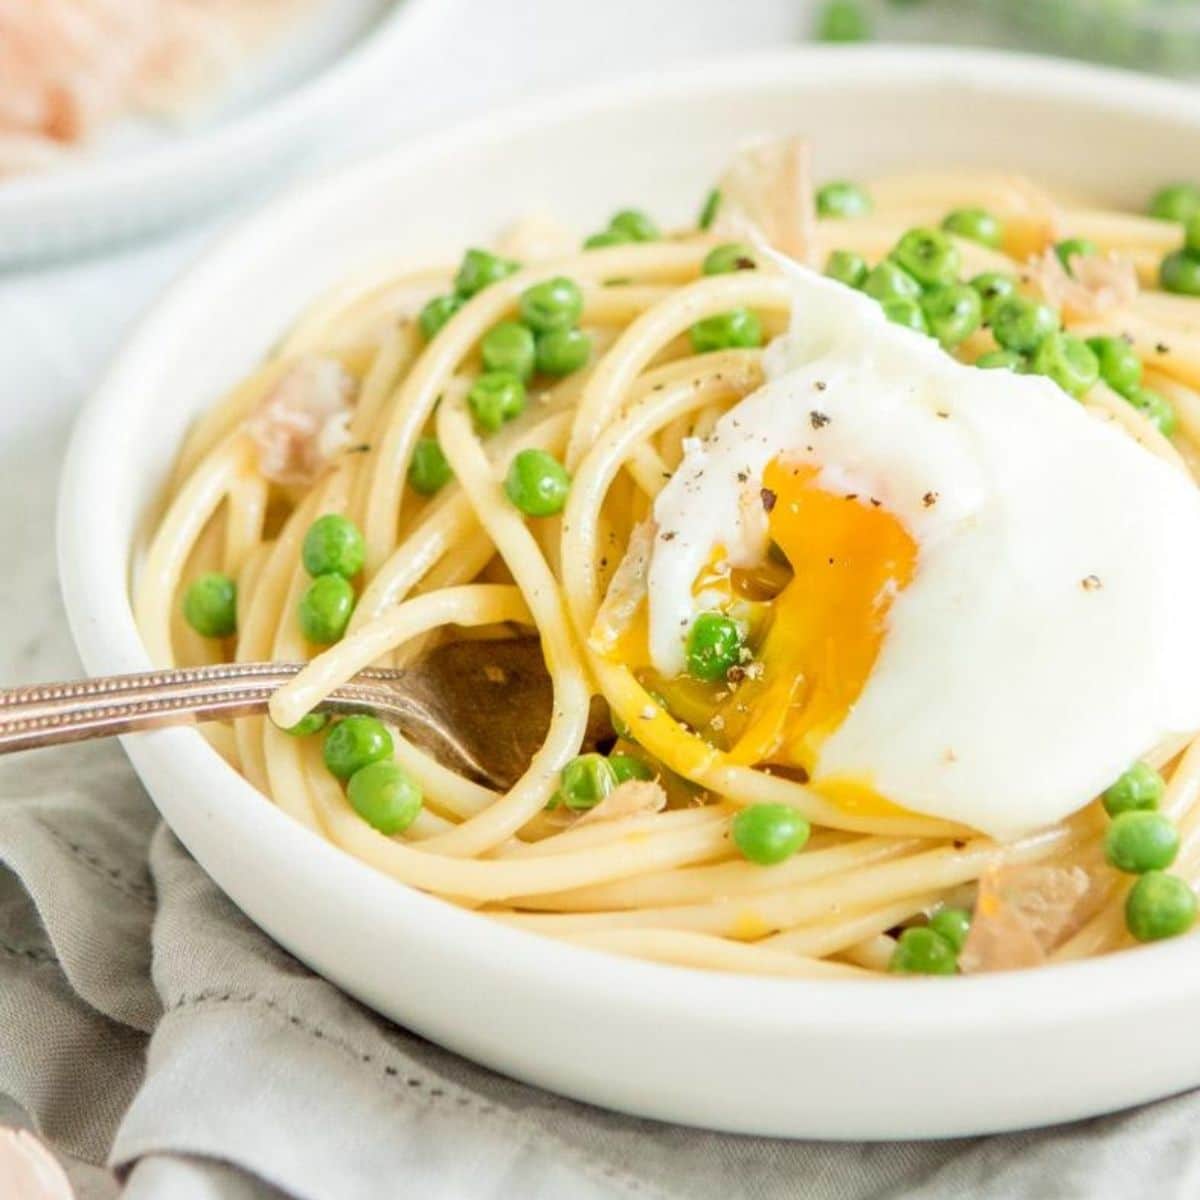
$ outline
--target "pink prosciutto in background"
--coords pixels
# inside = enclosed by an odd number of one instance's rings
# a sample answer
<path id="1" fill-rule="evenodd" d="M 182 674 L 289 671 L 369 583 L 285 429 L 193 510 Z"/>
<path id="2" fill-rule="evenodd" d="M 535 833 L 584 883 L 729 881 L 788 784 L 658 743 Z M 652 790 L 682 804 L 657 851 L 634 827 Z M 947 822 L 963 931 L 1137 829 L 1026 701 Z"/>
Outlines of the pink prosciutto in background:
<path id="1" fill-rule="evenodd" d="M 215 89 L 246 54 L 311 0 L 0 0 L 0 176 L 53 165 L 106 122 L 127 113 L 180 116 Z"/>

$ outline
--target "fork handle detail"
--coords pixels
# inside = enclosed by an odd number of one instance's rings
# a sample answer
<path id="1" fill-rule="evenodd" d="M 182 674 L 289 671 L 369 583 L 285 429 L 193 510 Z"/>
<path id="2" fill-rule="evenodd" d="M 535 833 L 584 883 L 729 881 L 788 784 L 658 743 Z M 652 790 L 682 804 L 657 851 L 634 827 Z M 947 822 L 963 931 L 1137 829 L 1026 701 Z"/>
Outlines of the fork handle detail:
<path id="1" fill-rule="evenodd" d="M 204 667 L 173 669 L 15 688 L 0 691 L 0 754 L 113 735 L 265 713 L 272 693 L 302 668 L 299 663 L 238 663 Z M 321 706 L 323 710 L 347 712 L 372 708 L 381 696 L 369 685 L 395 677 L 395 671 L 364 671 L 354 682 L 334 691 Z"/>

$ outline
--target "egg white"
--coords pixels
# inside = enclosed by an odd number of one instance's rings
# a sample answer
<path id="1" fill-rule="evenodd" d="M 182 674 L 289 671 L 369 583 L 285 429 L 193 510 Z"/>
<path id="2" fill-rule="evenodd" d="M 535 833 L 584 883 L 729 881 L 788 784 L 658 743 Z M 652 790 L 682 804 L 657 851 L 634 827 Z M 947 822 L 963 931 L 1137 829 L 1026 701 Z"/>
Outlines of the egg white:
<path id="1" fill-rule="evenodd" d="M 684 634 L 705 601 L 693 595 L 693 582 L 718 551 L 735 567 L 760 563 L 768 546 L 758 497 L 766 464 L 777 457 L 817 467 L 819 487 L 867 503 L 875 499 L 901 523 L 919 547 L 915 575 L 892 603 L 878 657 L 855 704 L 820 748 L 812 783 L 840 775 L 869 780 L 876 793 L 912 811 L 948 818 L 1005 838 L 1052 823 L 1079 809 L 1163 737 L 1200 728 L 1200 494 L 1187 477 L 1087 411 L 1046 378 L 961 365 L 929 338 L 889 323 L 875 303 L 841 284 L 788 264 L 795 299 L 791 332 L 768 349 L 768 383 L 726 413 L 707 440 L 690 443 L 679 468 L 655 501 L 657 536 L 648 573 L 650 656 L 658 671 L 673 676 L 684 669 Z"/>

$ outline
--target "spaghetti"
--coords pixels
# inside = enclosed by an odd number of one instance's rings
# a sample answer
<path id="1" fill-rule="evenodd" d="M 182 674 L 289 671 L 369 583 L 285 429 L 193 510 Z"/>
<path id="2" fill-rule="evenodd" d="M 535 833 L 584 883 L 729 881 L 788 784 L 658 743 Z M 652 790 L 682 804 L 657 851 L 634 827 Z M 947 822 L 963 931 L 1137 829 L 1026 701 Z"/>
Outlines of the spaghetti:
<path id="1" fill-rule="evenodd" d="M 906 930 L 940 928 L 958 969 L 983 970 L 1100 955 L 1132 944 L 1127 899 L 1138 882 L 1105 861 L 1109 823 L 1099 800 L 1053 827 L 1004 843 L 937 817 L 838 803 L 807 785 L 802 773 L 739 760 L 686 710 L 687 696 L 654 679 L 623 651 L 643 597 L 626 589 L 655 498 L 679 466 L 686 446 L 764 382 L 762 341 L 786 328 L 792 292 L 761 254 L 714 275 L 704 271 L 715 249 L 754 232 L 811 263 L 878 264 L 911 227 L 939 226 L 948 212 L 987 211 L 1003 229 L 990 246 L 946 224 L 965 275 L 1002 274 L 1019 293 L 1053 303 L 1069 334 L 1120 338 L 1144 368 L 1142 391 L 1122 395 L 1104 378 L 1087 379 L 1081 402 L 1183 473 L 1200 469 L 1200 305 L 1189 296 L 1154 290 L 1160 259 L 1179 244 L 1177 224 L 1060 201 L 1023 179 L 1002 174 L 922 174 L 875 181 L 870 212 L 833 213 L 813 191 L 803 148 L 787 142 L 742 157 L 723 181 L 716 220 L 662 238 L 640 214 L 626 213 L 579 251 L 553 227 L 519 231 L 504 249 L 526 263 L 473 252 L 459 273 L 456 299 L 449 270 L 375 278 L 317 304 L 262 366 L 196 423 L 181 450 L 135 589 L 136 617 L 153 660 L 186 665 L 221 660 L 312 660 L 273 700 L 270 714 L 206 730 L 217 751 L 287 813 L 375 869 L 489 918 L 607 951 L 695 967 L 789 977 L 868 977 L 903 962 Z M 454 773 L 390 729 L 404 821 L 375 820 L 333 769 L 332 730 L 310 716 L 327 693 L 370 664 L 403 664 L 440 639 L 509 636 L 519 630 L 539 634 L 554 692 L 553 719 L 525 774 L 504 795 Z M 1200 743 L 1177 737 L 1147 753 L 1143 771 L 1167 781 L 1158 809 L 1180 832 L 1172 878 L 1200 884 Z M 813 835 L 801 852 L 763 858 L 730 834 L 738 815 L 765 806 L 786 806 Z M 205 637 L 185 614 L 199 578 L 227 578 L 236 588 L 236 630 Z M 361 533 L 361 564 L 313 572 L 311 529 L 332 513 Z M 633 762 L 623 779 L 581 756 L 591 697 L 606 698 L 619 736 L 608 755 Z M 734 312 L 752 313 L 760 337 L 732 335 L 697 354 L 695 328 Z M 951 343 L 965 363 L 1005 351 L 982 322 Z M 570 479 L 565 509 L 542 516 L 528 492 Z M 539 314 L 530 310 L 530 289 L 566 279 L 578 288 Z M 303 617 L 314 572 L 344 606 Z M 1089 270 L 1054 270 L 1052 247 L 1073 237 Z M 528 387 L 480 389 L 497 364 Z M 758 579 L 767 609 L 778 584 Z"/>

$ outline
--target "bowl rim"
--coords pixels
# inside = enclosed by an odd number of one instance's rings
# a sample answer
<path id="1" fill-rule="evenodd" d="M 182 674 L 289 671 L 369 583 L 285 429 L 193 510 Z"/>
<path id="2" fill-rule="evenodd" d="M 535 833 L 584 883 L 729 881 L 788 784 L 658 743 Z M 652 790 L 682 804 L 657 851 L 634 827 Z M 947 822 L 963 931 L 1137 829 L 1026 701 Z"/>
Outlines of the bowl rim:
<path id="1" fill-rule="evenodd" d="M 212 805 L 252 837 L 266 841 L 300 873 L 320 872 L 333 890 L 353 889 L 373 902 L 397 907 L 441 946 L 453 945 L 458 967 L 521 975 L 568 1005 L 572 996 L 635 1002 L 647 1017 L 686 1017 L 715 1029 L 732 1008 L 761 1029 L 783 1031 L 818 1021 L 828 1031 L 943 1039 L 948 1030 L 993 1029 L 1000 1018 L 1009 1032 L 1053 1029 L 1085 1019 L 1131 1012 L 1166 994 L 1200 996 L 1200 937 L 1135 948 L 1112 955 L 1025 971 L 956 979 L 952 987 L 921 979 L 893 980 L 881 991 L 871 981 L 782 979 L 720 973 L 619 957 L 480 919 L 373 870 L 288 817 L 227 764 L 195 729 L 168 729 L 122 741 L 138 772 L 197 773 L 214 781 Z M 127 587 L 130 546 L 105 535 L 106 508 L 93 502 L 120 468 L 112 451 L 124 435 L 122 409 L 137 392 L 136 376 L 156 358 L 156 343 L 266 229 L 319 210 L 362 179 L 410 170 L 479 144 L 492 144 L 540 125 L 602 114 L 605 110 L 736 86 L 751 89 L 784 82 L 798 71 L 858 71 L 880 84 L 903 87 L 935 80 L 995 92 L 1081 100 L 1098 107 L 1200 127 L 1192 92 L 1180 84 L 1115 70 L 1021 54 L 955 48 L 803 47 L 736 55 L 536 98 L 422 139 L 368 155 L 291 188 L 224 234 L 164 294 L 130 334 L 77 419 L 63 468 L 58 507 L 58 562 L 69 623 L 86 668 L 96 673 L 152 667 L 134 625 Z"/>
<path id="2" fill-rule="evenodd" d="M 269 147 L 290 143 L 324 117 L 368 90 L 389 66 L 398 46 L 436 6 L 436 0 L 392 0 L 392 6 L 342 54 L 286 90 L 185 138 L 152 145 L 128 154 L 93 157 L 76 170 L 34 172 L 13 177 L 0 186 L 0 219 L 16 217 L 43 205 L 54 208 L 80 202 L 85 194 L 89 206 L 121 199 L 133 182 L 143 194 L 150 194 L 183 172 L 193 176 L 221 173 L 224 163 L 239 162 Z"/>

